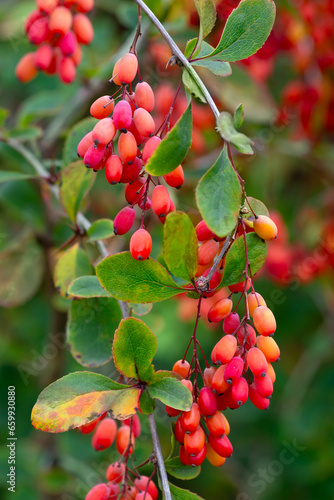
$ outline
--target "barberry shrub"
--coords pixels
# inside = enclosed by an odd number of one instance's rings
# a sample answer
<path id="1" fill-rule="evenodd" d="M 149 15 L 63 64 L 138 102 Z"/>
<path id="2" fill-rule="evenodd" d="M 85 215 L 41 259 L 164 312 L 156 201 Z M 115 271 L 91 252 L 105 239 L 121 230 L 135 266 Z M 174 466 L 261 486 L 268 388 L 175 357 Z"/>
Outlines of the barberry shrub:
<path id="1" fill-rule="evenodd" d="M 105 478 L 87 492 L 86 500 L 122 499 L 157 500 L 161 489 L 166 500 L 199 497 L 172 484 L 167 475 L 181 479 L 196 477 L 204 460 L 217 467 L 222 466 L 233 453 L 233 431 L 224 412 L 244 405 L 249 401 L 258 409 L 268 409 L 275 379 L 273 364 L 279 359 L 280 351 L 275 339 L 276 319 L 264 299 L 256 290 L 254 278 L 265 262 L 268 241 L 276 238 L 278 230 L 263 202 L 247 196 L 244 182 L 234 165 L 232 152 L 253 155 L 253 141 L 238 130 L 243 124 L 243 107 L 239 106 L 233 115 L 219 109 L 195 69 L 198 65 L 222 77 L 228 77 L 232 70 L 230 64 L 247 58 L 260 49 L 270 34 L 275 16 L 275 6 L 271 0 L 244 0 L 233 10 L 215 47 L 204 41 L 215 26 L 216 10 L 214 1 L 195 1 L 200 21 L 199 36 L 188 42 L 183 53 L 160 26 L 156 17 L 142 0 L 135 0 L 139 7 L 138 27 L 129 50 L 116 60 L 110 78 L 111 91 L 90 102 L 91 119 L 76 128 L 65 147 L 65 158 L 74 158 L 69 146 L 75 141 L 79 160 L 66 165 L 61 174 L 45 178 L 60 201 L 74 227 L 74 234 L 58 255 L 54 267 L 54 282 L 62 296 L 71 298 L 67 332 L 68 345 L 76 361 L 85 367 L 99 367 L 112 360 L 117 370 L 116 380 L 94 372 L 78 371 L 56 380 L 42 391 L 32 411 L 32 422 L 35 428 L 45 432 L 57 433 L 76 429 L 92 436 L 91 445 L 98 453 L 113 447 L 118 457 L 107 466 Z M 26 29 L 30 43 L 40 46 L 35 54 L 29 53 L 19 62 L 16 73 L 20 81 L 29 82 L 40 69 L 50 74 L 57 72 L 63 83 L 71 83 L 75 77 L 80 44 L 89 44 L 93 37 L 93 28 L 86 14 L 93 8 L 94 2 L 79 0 L 61 2 L 37 1 L 37 9 L 28 19 Z M 157 338 L 144 321 L 133 316 L 149 312 L 151 304 L 186 295 L 197 304 L 193 330 L 189 334 L 189 344 L 172 366 L 157 372 L 152 362 L 157 350 Z M 196 225 L 189 215 L 176 209 L 173 189 L 180 189 L 188 177 L 183 165 L 191 147 L 196 149 L 195 119 L 197 100 L 206 103 L 214 117 L 214 126 L 222 141 L 219 156 L 197 184 L 195 194 L 198 211 Z M 162 117 L 161 102 L 156 96 L 154 86 L 143 80 L 140 53 L 144 48 L 138 44 L 144 12 L 157 27 L 174 52 L 169 64 L 178 63 L 183 69 L 182 79 Z M 90 224 L 78 210 L 97 174 L 111 185 L 124 184 L 124 207 L 114 215 L 114 221 L 102 219 Z M 163 459 L 154 419 L 156 400 L 165 405 L 166 415 L 172 419 L 173 447 L 169 458 Z M 221 324 L 221 337 L 212 343 L 211 358 L 205 356 L 197 332 L 205 301 L 211 300 L 206 316 L 210 323 Z M 135 461 L 136 449 L 140 448 L 141 426 L 144 419 L 148 419 L 153 441 L 153 452 L 144 463 L 151 465 L 151 476 L 142 475 Z M 158 244 L 151 234 L 154 223 L 163 225 L 162 255 L 156 260 L 151 257 Z M 102 259 L 93 263 L 85 245 L 87 241 L 96 245 Z M 123 251 L 110 254 L 101 240 L 111 237 Z M 182 83 L 185 89 L 184 108 L 177 121 L 172 118 L 181 96 Z M 121 237 L 131 231 L 129 242 Z"/>

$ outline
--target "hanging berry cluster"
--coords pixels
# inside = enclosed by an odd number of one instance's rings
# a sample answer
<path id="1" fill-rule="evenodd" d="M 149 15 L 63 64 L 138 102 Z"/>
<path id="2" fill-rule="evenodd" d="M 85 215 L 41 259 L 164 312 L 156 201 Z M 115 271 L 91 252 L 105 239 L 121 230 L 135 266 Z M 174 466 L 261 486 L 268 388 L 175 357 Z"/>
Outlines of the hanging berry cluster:
<path id="1" fill-rule="evenodd" d="M 76 67 L 80 64 L 82 57 L 81 45 L 90 44 L 94 36 L 94 29 L 86 14 L 94 8 L 94 0 L 36 0 L 37 9 L 31 12 L 25 23 L 25 31 L 30 42 L 38 47 L 36 52 L 29 52 L 22 57 L 16 68 L 16 77 L 23 82 L 28 82 L 36 76 L 39 70 L 49 75 L 57 74 L 60 80 L 66 84 L 72 83 L 76 76 Z"/>
<path id="2" fill-rule="evenodd" d="M 217 294 L 222 273 L 215 268 L 222 267 L 220 252 L 225 240 L 217 238 L 202 220 L 195 228 L 199 244 L 199 262 L 196 285 L 201 286 L 202 276 L 208 276 L 213 266 L 215 269 L 209 282 L 208 292 L 202 291 L 198 301 L 197 316 L 194 332 L 183 358 L 174 364 L 173 371 L 183 377 L 182 383 L 189 389 L 193 397 L 193 404 L 190 411 L 184 412 L 166 406 L 166 412 L 170 417 L 178 416 L 175 426 L 175 436 L 180 445 L 179 458 L 186 465 L 199 466 L 206 457 L 213 466 L 221 466 L 232 453 L 233 448 L 228 436 L 231 428 L 223 412 L 226 408 L 235 409 L 245 404 L 248 399 L 259 409 L 268 409 L 276 376 L 272 363 L 279 360 L 280 352 L 278 345 L 272 337 L 276 330 L 276 321 L 272 311 L 268 308 L 264 299 L 254 288 L 252 276 L 249 276 L 249 263 L 247 262 L 242 278 L 238 284 L 229 287 L 230 295 L 219 299 L 209 310 L 207 316 L 209 322 L 218 323 L 222 322 L 223 336 L 215 345 L 211 353 L 212 367 L 207 361 L 196 335 L 197 326 L 201 313 L 201 299 Z M 277 237 L 277 226 L 268 216 L 260 215 L 239 221 L 236 233 L 241 238 L 245 237 L 247 228 L 256 232 L 262 239 L 269 240 Z M 202 372 L 197 354 L 198 346 L 202 352 L 206 365 L 206 369 Z M 243 297 L 245 304 L 245 312 L 241 320 L 237 310 Z M 191 363 L 185 360 L 192 342 L 194 347 Z M 198 390 L 198 375 L 202 377 L 203 387 Z M 232 296 L 239 294 L 239 299 L 234 307 Z M 193 375 L 194 383 L 190 380 Z"/>
<path id="3" fill-rule="evenodd" d="M 107 95 L 99 97 L 91 106 L 90 112 L 93 117 L 99 120 L 92 130 L 82 138 L 78 146 L 78 156 L 83 158 L 85 166 L 96 171 L 104 169 L 107 181 L 111 184 L 125 183 L 125 198 L 129 205 L 121 210 L 116 216 L 114 222 L 114 232 L 118 235 L 125 235 L 132 227 L 136 219 L 135 204 L 141 211 L 141 224 L 139 229 L 132 235 L 130 243 L 130 251 L 135 260 L 143 260 L 148 258 L 151 252 L 152 244 L 151 236 L 144 227 L 144 219 L 145 211 L 152 209 L 161 223 L 165 222 L 166 216 L 176 209 L 167 188 L 161 184 L 159 178 L 155 180 L 145 172 L 144 167 L 162 140 L 162 135 L 169 126 L 169 118 L 174 104 L 158 130 L 151 114 L 155 104 L 154 92 L 149 84 L 141 79 L 136 55 L 130 51 L 115 63 L 112 80 L 120 88 L 111 96 Z M 182 186 L 184 179 L 183 167 L 179 165 L 175 170 L 163 176 L 164 180 L 168 186 L 178 188 Z M 138 72 L 139 81 L 133 90 L 132 84 Z"/>
<path id="4" fill-rule="evenodd" d="M 149 460 L 137 467 L 130 468 L 130 463 L 135 447 L 135 440 L 141 435 L 141 424 L 137 414 L 130 418 L 122 421 L 119 427 L 114 419 L 109 417 L 106 412 L 98 418 L 88 424 L 78 427 L 83 434 L 88 434 L 94 431 L 92 438 L 92 446 L 97 451 L 102 451 L 110 447 L 115 441 L 117 450 L 120 456 L 118 460 L 110 464 L 106 471 L 106 483 L 101 483 L 94 486 L 87 494 L 86 500 L 117 500 L 121 498 L 125 500 L 132 500 L 136 498 L 138 500 L 157 500 L 158 496 L 158 490 L 152 478 L 156 472 L 156 467 L 150 477 L 145 476 L 138 473 L 139 468 L 149 462 Z"/>

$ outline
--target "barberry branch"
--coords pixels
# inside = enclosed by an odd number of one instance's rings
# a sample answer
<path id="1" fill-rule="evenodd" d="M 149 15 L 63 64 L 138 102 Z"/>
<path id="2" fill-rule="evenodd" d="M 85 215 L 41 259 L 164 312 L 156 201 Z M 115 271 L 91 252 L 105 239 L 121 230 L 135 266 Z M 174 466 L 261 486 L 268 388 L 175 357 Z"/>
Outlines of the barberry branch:
<path id="1" fill-rule="evenodd" d="M 153 448 L 154 452 L 158 465 L 160 476 L 162 488 L 164 495 L 164 500 L 172 500 L 168 479 L 166 471 L 160 443 L 157 431 L 154 413 L 151 413 L 148 417 L 151 433 L 153 444 Z"/>
<path id="2" fill-rule="evenodd" d="M 216 119 L 219 119 L 220 114 L 219 110 L 214 101 L 210 93 L 201 79 L 188 60 L 169 34 L 162 24 L 159 20 L 147 5 L 141 0 L 134 0 L 140 7 L 154 25 L 158 30 L 166 41 L 170 48 L 174 57 L 181 63 L 191 76 L 194 80 L 202 92 Z"/>
<path id="3" fill-rule="evenodd" d="M 18 141 L 14 139 L 6 139 L 0 133 L 0 141 L 4 142 L 14 150 L 20 153 L 34 169 L 39 176 L 49 184 L 49 188 L 55 198 L 59 201 L 59 190 L 58 186 L 49 182 L 49 174 L 43 165 L 35 155 L 27 148 Z M 154 453 L 157 460 L 165 500 L 171 500 L 171 495 L 160 443 L 155 422 L 154 414 L 148 415 L 148 417 L 152 438 Z M 77 224 L 86 231 L 90 228 L 91 224 L 89 220 L 80 212 L 77 215 Z M 96 243 L 97 247 L 102 258 L 109 256 L 108 250 L 107 249 L 102 241 L 98 240 Z M 128 304 L 122 301 L 118 301 L 124 320 L 130 316 Z"/>

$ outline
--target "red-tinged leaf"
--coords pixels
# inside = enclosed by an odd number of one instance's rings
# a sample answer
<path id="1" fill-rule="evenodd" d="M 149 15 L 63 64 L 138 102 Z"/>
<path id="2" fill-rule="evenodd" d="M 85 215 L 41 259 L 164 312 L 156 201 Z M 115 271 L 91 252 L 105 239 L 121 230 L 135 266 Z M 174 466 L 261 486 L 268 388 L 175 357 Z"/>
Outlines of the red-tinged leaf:
<path id="1" fill-rule="evenodd" d="M 40 395 L 32 411 L 32 423 L 35 428 L 46 432 L 57 433 L 66 431 L 80 426 L 93 420 L 106 411 L 112 410 L 118 418 L 127 418 L 135 413 L 138 406 L 138 390 L 130 388 L 126 385 L 119 384 L 102 375 L 84 371 L 70 374 L 56 381 L 44 389 Z"/>

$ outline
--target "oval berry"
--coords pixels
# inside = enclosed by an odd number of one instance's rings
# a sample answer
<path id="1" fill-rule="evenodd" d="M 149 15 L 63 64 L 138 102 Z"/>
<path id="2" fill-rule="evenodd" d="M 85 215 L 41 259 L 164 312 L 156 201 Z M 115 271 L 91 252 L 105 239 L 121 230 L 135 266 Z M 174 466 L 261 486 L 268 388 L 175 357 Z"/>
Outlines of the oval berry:
<path id="1" fill-rule="evenodd" d="M 216 396 L 211 388 L 207 387 L 204 387 L 200 390 L 199 394 L 198 403 L 201 414 L 206 417 L 214 415 L 217 410 L 217 403 Z"/>
<path id="2" fill-rule="evenodd" d="M 201 452 L 204 446 L 205 442 L 205 434 L 203 428 L 200 426 L 198 426 L 195 431 L 194 431 L 190 433 L 186 433 L 184 439 L 184 447 L 186 452 L 190 455 L 196 455 Z"/>
<path id="3" fill-rule="evenodd" d="M 220 339 L 220 341 L 216 344 L 216 348 L 215 355 L 216 360 L 223 364 L 229 363 L 233 358 L 237 348 L 237 340 L 234 336 L 230 335 L 226 335 Z"/>
<path id="4" fill-rule="evenodd" d="M 127 129 L 130 127 L 132 120 L 132 112 L 130 104 L 125 100 L 123 100 L 118 102 L 115 106 L 113 113 L 113 117 L 114 123 L 117 129 L 120 130 Z"/>
<path id="5" fill-rule="evenodd" d="M 106 149 L 105 145 L 98 145 L 97 148 L 94 144 L 89 147 L 84 156 L 84 163 L 87 168 L 91 168 L 95 169 L 103 158 L 105 153 Z"/>
<path id="6" fill-rule="evenodd" d="M 174 373 L 178 373 L 180 375 L 184 378 L 186 378 L 188 375 L 190 371 L 190 364 L 185 360 L 178 360 L 174 365 L 172 370 Z"/>
<path id="7" fill-rule="evenodd" d="M 132 435 L 130 427 L 123 425 L 118 429 L 116 439 L 116 448 L 120 455 L 123 455 L 127 449 L 129 454 L 133 453 L 135 440 L 133 433 Z M 130 434 L 131 436 L 131 443 L 130 440 Z"/>
<path id="8" fill-rule="evenodd" d="M 231 396 L 234 402 L 239 406 L 243 405 L 247 400 L 248 398 L 248 384 L 244 377 L 240 377 L 235 383 L 233 383 L 231 390 Z"/>
<path id="9" fill-rule="evenodd" d="M 240 357 L 237 356 L 232 359 L 227 365 L 224 374 L 224 379 L 226 383 L 230 384 L 234 384 L 241 377 L 244 367 L 244 360 Z"/>
<path id="10" fill-rule="evenodd" d="M 168 191 L 166 187 L 161 185 L 159 185 L 154 188 L 151 196 L 152 208 L 154 212 L 158 217 L 162 217 L 166 215 L 169 211 L 170 207 L 170 197 Z"/>
<path id="11" fill-rule="evenodd" d="M 35 52 L 31 52 L 26 54 L 21 58 L 16 67 L 15 72 L 16 76 L 22 83 L 26 83 L 30 81 L 35 78 L 38 73 L 35 63 Z"/>
<path id="12" fill-rule="evenodd" d="M 111 464 L 110 464 L 106 472 L 106 477 L 108 481 L 119 483 L 122 481 L 124 474 L 125 470 L 125 466 L 124 463 L 116 462 Z"/>
<path id="13" fill-rule="evenodd" d="M 263 215 L 261 215 L 256 217 L 253 223 L 254 230 L 259 237 L 267 241 L 275 239 L 277 236 L 278 230 L 276 225 L 273 220 L 269 218 L 270 217 Z"/>
<path id="14" fill-rule="evenodd" d="M 118 155 L 111 155 L 108 159 L 106 163 L 105 170 L 105 175 L 108 182 L 108 183 L 112 184 L 116 184 L 121 181 L 120 180 L 122 175 L 123 170 L 123 166 L 121 161 Z"/>
<path id="15" fill-rule="evenodd" d="M 135 220 L 135 215 L 136 217 L 135 210 L 131 207 L 124 207 L 116 216 L 113 223 L 114 233 L 117 235 L 122 235 L 127 233 L 132 227 Z"/>
<path id="16" fill-rule="evenodd" d="M 133 162 L 135 160 L 137 153 L 137 144 L 135 138 L 131 132 L 127 132 L 125 133 L 121 133 L 118 140 L 118 153 L 121 160 L 125 163 Z"/>
<path id="17" fill-rule="evenodd" d="M 104 418 L 98 425 L 94 433 L 92 440 L 92 445 L 95 450 L 100 451 L 105 449 L 111 446 L 115 439 L 117 431 L 117 425 L 114 419 L 108 418 Z"/>
<path id="18" fill-rule="evenodd" d="M 99 119 L 107 118 L 112 112 L 114 108 L 114 101 L 110 96 L 106 95 L 100 97 L 93 102 L 90 108 L 90 112 L 91 116 L 95 118 L 101 120 Z"/>
<path id="19" fill-rule="evenodd" d="M 154 107 L 155 101 L 154 93 L 150 85 L 146 82 L 142 81 L 137 84 L 135 88 L 135 101 L 138 107 L 139 107 L 143 108 L 149 112 L 151 112 L 152 111 Z"/>
<path id="20" fill-rule="evenodd" d="M 85 498 L 85 500 L 108 500 L 110 493 L 110 487 L 105 484 L 101 483 L 93 487 L 87 494 Z"/>
<path id="21" fill-rule="evenodd" d="M 256 340 L 256 344 L 258 348 L 262 351 L 266 358 L 268 362 L 275 362 L 279 360 L 280 354 L 280 350 L 277 344 L 273 338 L 272 337 L 258 336 Z"/>
<path id="22" fill-rule="evenodd" d="M 225 420 L 223 415 L 220 411 L 216 411 L 214 415 L 211 417 L 206 419 L 206 424 L 209 432 L 215 437 L 221 437 L 226 433 L 225 424 Z"/>
<path id="23" fill-rule="evenodd" d="M 197 237 L 200 242 L 212 239 L 214 235 L 214 234 L 208 227 L 205 221 L 203 220 L 199 222 L 195 228 L 196 233 Z"/>
<path id="24" fill-rule="evenodd" d="M 147 489 L 147 491 L 151 496 L 153 500 L 157 500 L 159 495 L 158 489 L 157 488 L 155 484 L 149 477 L 143 475 L 134 480 L 134 485 L 139 491 L 143 491 L 144 493 Z"/>
<path id="25" fill-rule="evenodd" d="M 268 336 L 274 334 L 276 330 L 276 321 L 273 313 L 268 307 L 264 306 L 258 306 L 254 311 L 253 315 L 253 319 L 254 325 L 256 329 L 260 335 Z"/>
<path id="26" fill-rule="evenodd" d="M 180 165 L 177 167 L 171 172 L 167 174 L 163 175 L 163 177 L 165 181 L 170 187 L 175 187 L 173 188 L 179 189 L 182 187 L 184 180 L 184 173 L 182 165 Z"/>
<path id="27" fill-rule="evenodd" d="M 116 129 L 112 118 L 104 118 L 99 121 L 94 127 L 92 136 L 95 144 L 102 144 L 106 145 L 112 141 L 116 133 Z"/>
<path id="28" fill-rule="evenodd" d="M 264 299 L 260 294 L 256 292 L 254 293 L 252 292 L 247 295 L 247 299 L 249 314 L 253 317 L 254 312 L 257 307 L 260 306 L 266 306 L 266 303 Z"/>
<path id="29" fill-rule="evenodd" d="M 263 353 L 259 348 L 253 347 L 248 352 L 246 358 L 248 367 L 251 371 L 255 377 L 264 377 L 268 370 L 268 364 L 266 359 Z"/>
<path id="30" fill-rule="evenodd" d="M 130 242 L 130 251 L 133 258 L 137 260 L 146 260 L 149 256 L 151 252 L 152 246 L 152 239 L 149 233 L 144 229 L 138 229 L 132 236 Z"/>
<path id="31" fill-rule="evenodd" d="M 198 404 L 194 402 L 189 412 L 183 412 L 181 416 L 181 423 L 182 427 L 185 431 L 186 432 L 193 432 L 196 430 L 200 423 L 201 415 Z"/>
<path id="32" fill-rule="evenodd" d="M 133 118 L 136 127 L 139 133 L 140 134 L 144 137 L 149 137 L 153 135 L 156 127 L 155 128 L 155 123 L 153 118 L 150 114 L 149 112 L 142 108 L 139 108 L 134 111 Z"/>
<path id="33" fill-rule="evenodd" d="M 128 53 L 122 57 L 119 61 L 117 70 L 117 74 L 119 81 L 123 84 L 127 84 L 131 83 L 134 79 L 137 73 L 138 67 L 138 61 L 136 55 L 132 53 Z"/>
<path id="34" fill-rule="evenodd" d="M 225 334 L 230 335 L 234 334 L 240 324 L 240 319 L 238 313 L 234 312 L 232 313 L 231 313 L 224 319 L 223 324 L 223 330 Z"/>
<path id="35" fill-rule="evenodd" d="M 219 322 L 221 321 L 229 315 L 231 311 L 233 306 L 233 301 L 229 298 L 225 298 L 221 299 L 213 305 L 210 309 L 208 313 L 208 318 L 209 322 Z"/>
<path id="36" fill-rule="evenodd" d="M 144 163 L 148 163 L 147 162 L 153 154 L 154 152 L 157 148 L 161 141 L 162 140 L 158 137 L 156 136 L 152 136 L 146 143 L 143 150 L 142 154 L 142 158 Z"/>
<path id="37" fill-rule="evenodd" d="M 91 43 L 94 37 L 94 30 L 90 20 L 84 13 L 79 13 L 74 16 L 73 21 L 73 32 L 74 32 L 78 42 L 82 44 L 87 45 Z"/>
<path id="38" fill-rule="evenodd" d="M 51 13 L 49 19 L 49 25 L 48 23 L 49 28 L 52 33 L 60 35 L 64 35 L 72 28 L 73 18 L 70 10 L 63 6 L 57 6 Z"/>
<path id="39" fill-rule="evenodd" d="M 227 436 L 225 434 L 223 437 L 219 438 L 215 437 L 210 434 L 209 435 L 209 443 L 217 454 L 221 456 L 226 458 L 231 456 L 233 452 L 233 448 L 231 443 Z"/>

